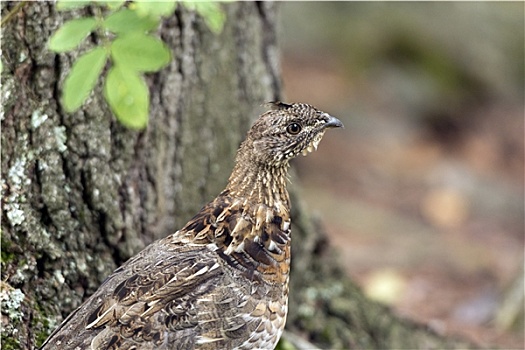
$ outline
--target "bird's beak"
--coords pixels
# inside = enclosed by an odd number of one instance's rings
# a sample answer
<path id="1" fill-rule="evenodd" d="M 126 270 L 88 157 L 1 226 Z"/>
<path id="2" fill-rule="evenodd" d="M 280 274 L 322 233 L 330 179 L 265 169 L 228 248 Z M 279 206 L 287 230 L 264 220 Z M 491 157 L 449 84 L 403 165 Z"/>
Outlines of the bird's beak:
<path id="1" fill-rule="evenodd" d="M 328 119 L 326 123 L 324 125 L 325 128 L 333 128 L 344 127 L 343 123 L 338 119 L 330 115 L 328 115 Z"/>

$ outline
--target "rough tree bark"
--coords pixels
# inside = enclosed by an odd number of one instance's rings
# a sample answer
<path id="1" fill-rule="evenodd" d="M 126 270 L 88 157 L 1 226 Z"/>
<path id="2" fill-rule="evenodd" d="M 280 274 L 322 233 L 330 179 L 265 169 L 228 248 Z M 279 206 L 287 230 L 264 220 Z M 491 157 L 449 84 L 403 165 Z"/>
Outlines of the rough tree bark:
<path id="1" fill-rule="evenodd" d="M 140 132 L 127 130 L 116 122 L 103 99 L 100 84 L 81 110 L 71 115 L 65 114 L 59 102 L 59 91 L 76 55 L 55 55 L 45 48 L 50 36 L 65 20 L 89 13 L 89 9 L 57 14 L 53 2 L 26 3 L 2 28 L 2 211 L 1 235 L 2 251 L 2 345 L 4 349 L 31 349 L 40 344 L 54 327 L 96 289 L 102 280 L 118 266 L 149 243 L 174 231 L 223 188 L 233 164 L 233 156 L 252 119 L 260 113 L 260 103 L 281 97 L 276 36 L 276 4 L 244 2 L 225 5 L 228 18 L 223 32 L 217 36 L 211 33 L 197 15 L 179 6 L 174 15 L 163 21 L 159 33 L 172 49 L 173 61 L 163 71 L 148 78 L 151 96 L 151 118 L 147 130 Z M 322 231 L 306 214 L 294 193 L 294 236 L 289 329 L 325 348 L 422 348 L 465 347 L 469 344 L 451 342 L 408 322 L 396 320 L 386 309 L 367 300 L 339 269 Z M 78 51 L 82 52 L 98 44 L 94 34 Z M 2 2 L 1 9 L 3 18 L 17 3 Z"/>

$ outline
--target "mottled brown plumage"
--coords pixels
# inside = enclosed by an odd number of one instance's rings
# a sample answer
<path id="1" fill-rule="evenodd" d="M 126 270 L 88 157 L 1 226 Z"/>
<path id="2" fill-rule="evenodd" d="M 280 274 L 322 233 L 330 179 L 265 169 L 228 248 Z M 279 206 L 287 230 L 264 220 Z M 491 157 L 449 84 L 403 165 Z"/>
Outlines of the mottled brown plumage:
<path id="1" fill-rule="evenodd" d="M 226 188 L 217 198 L 206 205 L 179 231 L 150 245 L 119 268 L 105 280 L 98 290 L 65 320 L 43 345 L 42 349 L 236 349 L 274 348 L 282 333 L 286 319 L 290 262 L 290 202 L 286 188 L 288 161 L 301 153 L 305 154 L 315 149 L 327 128 L 341 127 L 342 123 L 337 119 L 306 104 L 286 104 L 277 102 L 257 120 L 249 131 L 237 154 L 236 163 Z"/>

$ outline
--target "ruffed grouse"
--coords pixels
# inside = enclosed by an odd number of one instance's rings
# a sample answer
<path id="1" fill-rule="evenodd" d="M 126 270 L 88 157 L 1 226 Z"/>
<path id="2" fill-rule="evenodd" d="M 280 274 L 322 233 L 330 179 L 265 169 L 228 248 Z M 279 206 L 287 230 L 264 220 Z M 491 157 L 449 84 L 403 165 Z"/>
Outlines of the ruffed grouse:
<path id="1" fill-rule="evenodd" d="M 301 153 L 305 154 L 316 149 L 326 129 L 343 126 L 339 120 L 307 104 L 286 104 L 278 102 L 272 104 L 272 109 L 260 116 L 249 131 L 236 156 L 236 163 L 227 186 L 216 199 L 205 205 L 181 230 L 151 244 L 116 270 L 102 284 L 99 289 L 65 320 L 43 344 L 43 349 L 273 349 L 281 336 L 286 321 L 290 262 L 290 203 L 286 185 L 289 161 Z"/>

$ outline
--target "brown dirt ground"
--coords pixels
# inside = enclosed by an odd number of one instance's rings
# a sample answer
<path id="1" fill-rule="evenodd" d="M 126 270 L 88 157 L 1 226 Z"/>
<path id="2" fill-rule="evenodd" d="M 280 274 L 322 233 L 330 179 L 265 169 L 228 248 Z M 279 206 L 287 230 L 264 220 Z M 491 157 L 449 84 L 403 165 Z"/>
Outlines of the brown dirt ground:
<path id="1" fill-rule="evenodd" d="M 523 331 L 500 330 L 494 321 L 504 290 L 520 272 L 523 262 L 524 233 L 523 224 L 523 171 L 524 167 L 523 122 L 523 106 L 503 105 L 473 106 L 467 113 L 477 126 L 464 131 L 455 143 L 448 143 L 430 136 L 425 129 L 402 117 L 402 109 L 390 104 L 388 98 L 378 98 L 373 86 L 350 85 L 342 80 L 336 69 L 319 69 L 317 64 L 284 59 L 283 72 L 287 102 L 307 102 L 341 118 L 346 129 L 327 132 L 317 152 L 295 162 L 304 194 L 304 199 L 311 211 L 319 215 L 349 275 L 371 294 L 386 285 L 386 300 L 399 314 L 427 324 L 443 334 L 467 337 L 483 346 L 498 346 L 504 348 L 523 348 L 524 338 Z"/>

